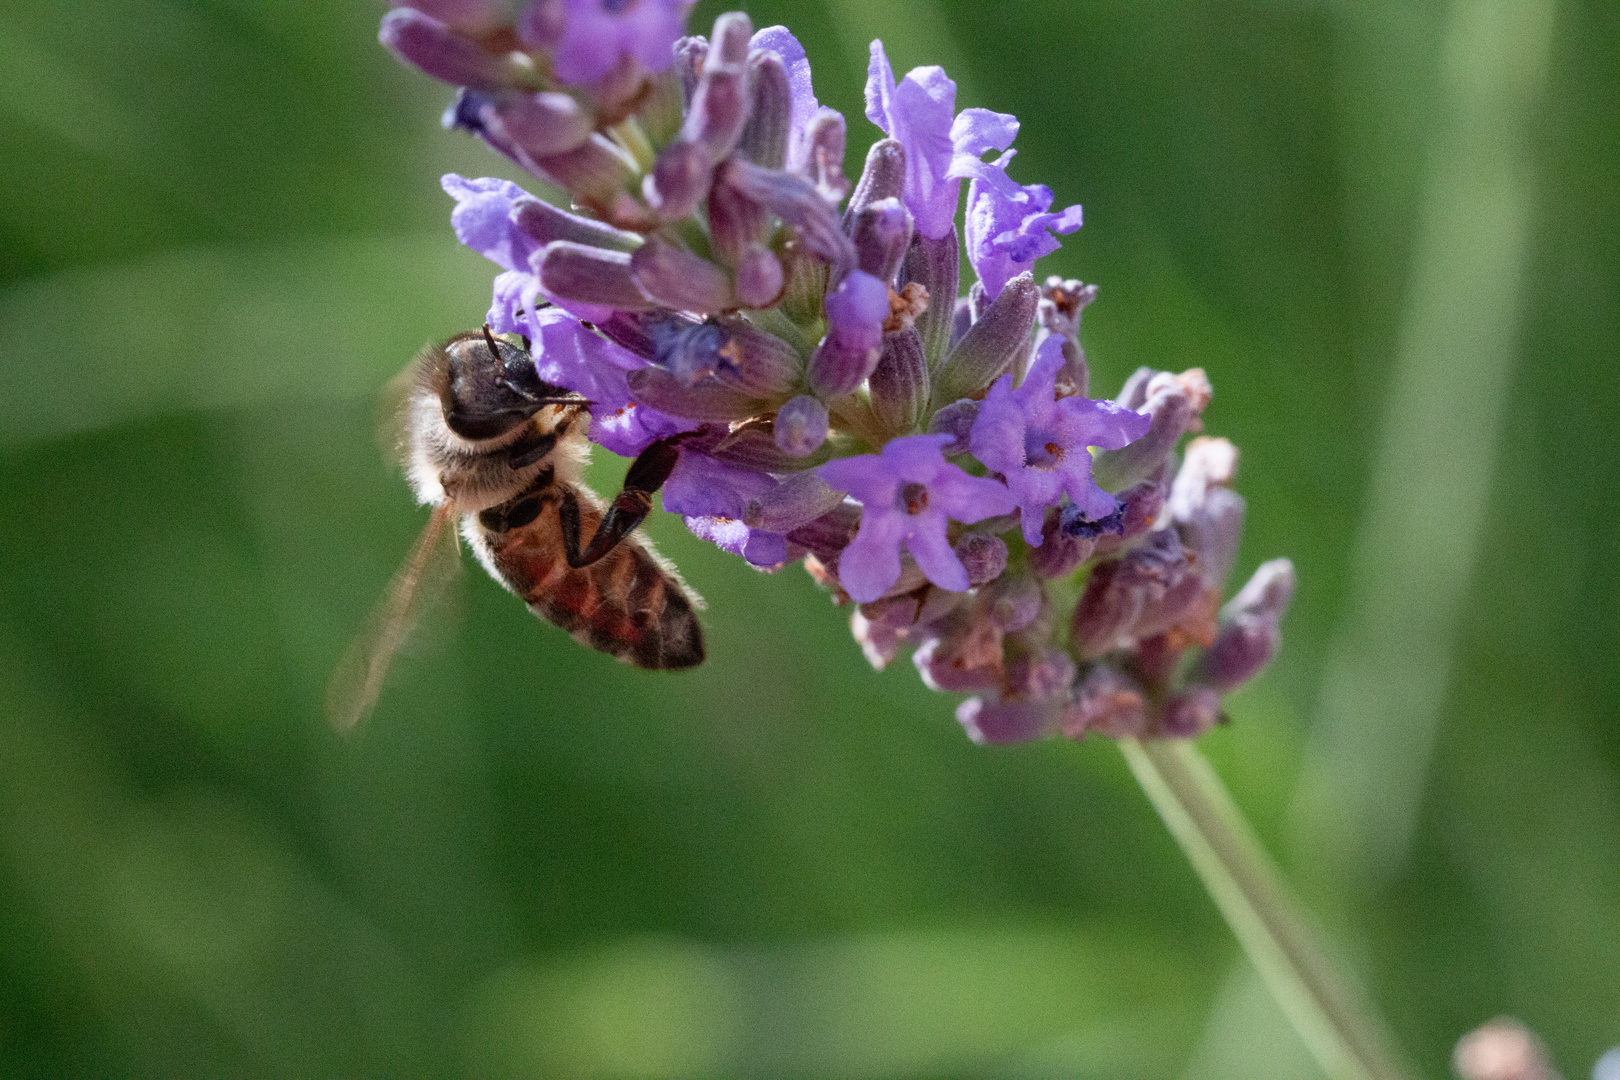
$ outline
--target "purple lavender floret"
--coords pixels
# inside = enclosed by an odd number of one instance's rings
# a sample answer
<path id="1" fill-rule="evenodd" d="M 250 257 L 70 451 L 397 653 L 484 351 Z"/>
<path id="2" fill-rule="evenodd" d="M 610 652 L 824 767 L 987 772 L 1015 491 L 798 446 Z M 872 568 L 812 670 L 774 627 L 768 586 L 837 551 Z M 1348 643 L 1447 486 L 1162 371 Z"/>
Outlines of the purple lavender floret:
<path id="1" fill-rule="evenodd" d="M 931 239 L 941 239 L 952 227 L 960 201 L 960 179 L 971 174 L 985 151 L 1009 149 L 1019 127 L 1014 116 L 974 107 L 955 114 L 955 84 L 939 66 L 916 67 L 897 83 L 881 41 L 872 41 L 866 91 L 866 117 L 905 147 L 907 168 L 904 200 L 914 217 L 917 231 Z"/>
<path id="2" fill-rule="evenodd" d="M 727 465 L 699 452 L 683 450 L 674 471 L 663 486 L 662 499 L 665 511 L 681 515 L 690 531 L 758 567 L 775 567 L 786 560 L 787 548 L 783 535 L 750 528 L 745 522 L 749 501 L 765 494 L 777 485 L 777 481 L 767 474 Z"/>
<path id="3" fill-rule="evenodd" d="M 537 371 L 543 381 L 569 389 L 591 402 L 590 440 L 619 455 L 632 457 L 657 440 L 699 428 L 699 423 L 671 416 L 633 401 L 626 380 L 627 373 L 647 366 L 641 359 L 586 328 L 579 320 L 557 307 L 544 307 L 525 324 L 532 332 Z"/>
<path id="4" fill-rule="evenodd" d="M 501 266 L 504 272 L 495 279 L 492 304 L 486 320 L 494 332 L 538 336 L 538 328 L 522 313 L 533 313 L 544 291 L 531 263 L 541 246 L 514 224 L 513 207 L 521 200 L 534 198 L 511 181 L 492 178 L 469 179 L 453 173 L 442 176 L 441 187 L 458 202 L 451 215 L 452 226 L 461 243 Z M 604 320 L 613 314 L 610 308 L 547 297 L 563 306 L 579 318 L 592 321 Z"/>
<path id="5" fill-rule="evenodd" d="M 1006 176 L 1005 167 L 1015 152 L 1010 150 L 989 167 L 977 170 L 969 188 L 966 216 L 966 241 L 969 259 L 989 299 L 996 298 L 1007 281 L 1032 267 L 1037 258 L 1058 250 L 1060 244 L 1053 234 L 1071 234 L 1082 226 L 1082 209 L 1078 204 L 1050 213 L 1054 193 L 1044 185 L 1019 185 Z"/>
<path id="6" fill-rule="evenodd" d="M 794 173 L 808 174 L 812 149 L 810 137 L 811 122 L 819 117 L 836 118 L 841 122 L 842 118 L 836 111 L 820 105 L 813 91 L 810 65 L 804 47 L 786 27 L 778 25 L 765 28 L 755 33 L 750 43 L 751 48 L 773 51 L 780 57 L 787 71 L 792 104 L 787 150 L 787 168 Z"/>
<path id="7" fill-rule="evenodd" d="M 1287 560 L 1268 562 L 1223 610 L 1220 591 L 1237 555 L 1244 501 L 1231 487 L 1239 455 L 1226 439 L 1194 438 L 1212 391 L 1202 370 L 1136 373 L 1114 401 L 1090 400 L 1079 316 L 1097 288 L 1053 277 L 1038 291 L 1031 267 L 1082 224 L 1079 205 L 1054 211 L 1052 190 L 1008 177 L 1017 119 L 981 108 L 956 111 L 956 86 L 939 67 L 917 67 L 897 82 L 880 42 L 871 42 L 865 114 L 888 135 L 869 155 L 849 205 L 844 117 L 816 100 L 804 46 L 783 26 L 755 31 L 743 12 L 720 15 L 709 37 L 684 37 L 688 0 L 423 0 L 385 15 L 380 39 L 404 61 L 459 87 L 445 125 L 472 133 L 553 188 L 544 203 L 507 180 L 445 176 L 457 238 L 499 266 L 486 323 L 492 333 L 525 336 L 540 378 L 588 401 L 590 440 L 626 457 L 667 439 L 659 460 L 676 455 L 661 498 L 692 532 L 767 572 L 797 560 L 840 601 L 855 601 L 851 630 L 876 668 L 908 649 L 926 685 L 971 695 L 957 716 L 975 741 L 1005 743 L 1046 736 L 1191 737 L 1224 720 L 1219 697 L 1255 675 L 1275 655 L 1294 577 Z M 961 242 L 978 281 L 958 281 Z"/>
<path id="8" fill-rule="evenodd" d="M 1003 375 L 989 388 L 970 435 L 971 453 L 989 468 L 1004 475 L 1009 490 L 1020 508 L 1024 539 L 1030 546 L 1040 546 L 1044 511 L 1066 495 L 1090 519 L 1103 519 L 1117 510 L 1116 499 L 1096 486 L 1092 478 L 1090 447 L 1112 449 L 1124 446 L 1148 431 L 1149 418 L 1110 401 L 1097 401 L 1081 397 L 1055 398 L 1055 381 L 1064 361 L 1059 339 L 1048 337 L 1042 346 L 1023 384 L 1014 390 L 1011 375 Z"/>
<path id="9" fill-rule="evenodd" d="M 1012 511 L 1015 504 L 1006 487 L 997 481 L 967 475 L 960 467 L 946 462 L 940 450 L 948 436 L 926 435 L 892 439 L 879 454 L 838 459 L 820 467 L 818 473 L 833 488 L 847 492 L 863 504 L 860 531 L 839 559 L 839 580 L 852 599 L 862 603 L 876 600 L 901 578 L 900 547 L 904 545 L 930 582 L 953 592 L 970 588 L 967 571 L 947 540 L 947 522 L 952 519 L 969 524 Z"/>
<path id="10" fill-rule="evenodd" d="M 673 62 L 673 45 L 685 32 L 685 21 L 693 0 L 532 0 L 518 20 L 519 37 L 528 46 L 554 52 L 554 72 L 561 81 L 574 86 L 594 82 L 607 74 L 626 56 L 653 73 L 667 70 Z"/>

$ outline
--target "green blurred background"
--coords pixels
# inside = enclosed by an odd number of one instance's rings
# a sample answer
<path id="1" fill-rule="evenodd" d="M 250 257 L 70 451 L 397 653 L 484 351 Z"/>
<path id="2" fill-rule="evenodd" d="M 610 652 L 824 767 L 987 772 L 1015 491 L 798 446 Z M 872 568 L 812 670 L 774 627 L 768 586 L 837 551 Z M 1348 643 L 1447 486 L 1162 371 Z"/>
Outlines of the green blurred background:
<path id="1" fill-rule="evenodd" d="M 709 601 L 710 662 L 686 676 L 646 675 L 573 645 L 470 567 L 449 608 L 412 640 L 367 728 L 342 739 L 320 715 L 325 678 L 424 520 L 373 438 L 377 391 L 419 346 L 479 321 L 493 268 L 454 244 L 440 173 L 501 173 L 501 159 L 437 124 L 449 91 L 395 64 L 375 43 L 380 5 L 204 0 L 8 0 L 0 8 L 0 1071 L 7 1074 L 378 1074 L 1229 1077 L 1318 1076 L 1108 742 L 976 748 L 910 670 L 870 671 L 837 612 L 798 569 L 767 578 L 657 519 L 650 530 Z M 1568 1077 L 1583 1077 L 1620 1032 L 1620 447 L 1620 9 L 1611 3 L 880 3 L 778 0 L 747 5 L 758 26 L 785 20 L 810 49 L 819 96 L 851 118 L 851 172 L 875 133 L 860 115 L 866 41 L 883 36 L 897 68 L 943 61 L 969 104 L 1022 117 L 1014 176 L 1085 204 L 1087 225 L 1041 268 L 1102 284 L 1084 334 L 1104 393 L 1138 365 L 1206 367 L 1217 389 L 1208 428 L 1239 443 L 1251 516 L 1239 572 L 1289 553 L 1302 579 L 1282 657 L 1202 744 L 1424 1076 L 1439 1076 L 1460 1033 L 1503 1011 L 1539 1030 Z M 623 464 L 598 453 L 597 484 L 616 486 Z"/>

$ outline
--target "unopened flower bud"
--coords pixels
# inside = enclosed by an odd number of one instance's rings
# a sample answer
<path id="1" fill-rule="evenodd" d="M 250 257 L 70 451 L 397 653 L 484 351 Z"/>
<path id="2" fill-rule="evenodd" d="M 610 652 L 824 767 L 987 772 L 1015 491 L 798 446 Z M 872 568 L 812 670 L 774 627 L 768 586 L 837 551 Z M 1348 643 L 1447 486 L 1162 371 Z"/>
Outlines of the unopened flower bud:
<path id="1" fill-rule="evenodd" d="M 1093 479 L 1103 490 L 1116 492 L 1152 476 L 1163 467 L 1181 437 L 1197 418 L 1192 398 L 1178 390 L 1170 390 L 1145 403 L 1140 410 L 1151 415 L 1151 425 L 1147 434 L 1122 448 L 1099 453 L 1093 460 Z"/>
<path id="2" fill-rule="evenodd" d="M 1188 443 L 1181 467 L 1175 477 L 1166 509 L 1185 545 L 1198 553 L 1201 572 L 1209 583 L 1218 586 L 1223 582 L 1235 559 L 1243 525 L 1245 500 L 1227 487 L 1235 477 L 1238 454 L 1229 440 L 1200 437 Z"/>
<path id="3" fill-rule="evenodd" d="M 1116 560 L 1099 565 L 1091 574 L 1072 619 L 1072 639 L 1081 656 L 1089 658 L 1100 656 L 1135 640 L 1171 629 L 1205 600 L 1206 585 L 1172 530 L 1159 530 L 1150 534 L 1148 540 Z"/>
<path id="4" fill-rule="evenodd" d="M 537 161 L 574 149 L 589 140 L 595 122 L 571 96 L 557 92 L 544 92 L 539 94 L 519 93 L 500 95 L 491 100 L 485 119 L 486 126 L 499 132 L 532 161 Z"/>
<path id="5" fill-rule="evenodd" d="M 936 410 L 929 421 L 927 434 L 949 434 L 956 441 L 941 446 L 942 453 L 947 456 L 959 455 L 969 452 L 971 431 L 980 411 L 981 403 L 973 400 L 961 399 Z"/>
<path id="6" fill-rule="evenodd" d="M 536 253 L 532 261 L 542 286 L 548 293 L 567 300 L 598 305 L 626 311 L 644 310 L 654 306 L 636 286 L 631 276 L 631 255 L 565 240 L 551 242 Z"/>
<path id="7" fill-rule="evenodd" d="M 1073 660 L 1065 651 L 1054 646 L 1044 646 L 1007 661 L 1002 691 L 1005 697 L 1028 700 L 1049 700 L 1060 699 L 1066 705 L 1076 674 L 1076 666 Z"/>
<path id="8" fill-rule="evenodd" d="M 766 168 L 781 169 L 785 163 L 792 116 L 792 93 L 786 68 L 780 56 L 769 50 L 753 50 L 748 61 L 753 93 L 750 115 L 737 144 L 737 152 L 749 160 Z"/>
<path id="9" fill-rule="evenodd" d="M 1243 529 L 1246 505 L 1242 496 L 1227 488 L 1213 488 L 1207 494 L 1202 503 L 1187 519 L 1175 519 L 1176 529 L 1186 547 L 1197 553 L 1200 571 L 1208 583 L 1215 586 L 1223 584 L 1235 561 Z"/>
<path id="10" fill-rule="evenodd" d="M 970 585 L 978 586 L 992 581 L 1001 575 L 1007 566 L 1008 550 L 1005 543 L 997 536 L 976 532 L 966 532 L 957 541 L 953 548 L 967 572 Z"/>
<path id="11" fill-rule="evenodd" d="M 825 441 L 828 431 L 829 419 L 826 407 L 814 397 L 802 394 L 789 400 L 778 410 L 774 426 L 774 435 L 777 446 L 785 453 L 793 457 L 803 457 L 812 453 Z"/>
<path id="12" fill-rule="evenodd" d="M 886 283 L 892 283 L 908 249 L 912 232 L 911 214 L 897 197 L 872 201 L 849 217 L 850 234 L 859 268 Z"/>
<path id="13" fill-rule="evenodd" d="M 1038 296 L 1031 273 L 1025 272 L 1009 282 L 937 369 L 932 400 L 938 405 L 979 393 L 1011 366 L 1015 359 L 1027 352 Z"/>
<path id="14" fill-rule="evenodd" d="M 718 350 L 717 374 L 740 390 L 762 398 L 777 398 L 785 395 L 798 383 L 802 359 L 791 345 L 739 316 L 724 316 L 713 323 L 724 331 L 724 341 Z"/>
<path id="15" fill-rule="evenodd" d="M 651 173 L 644 178 L 642 188 L 647 203 L 666 221 L 679 219 L 692 213 L 709 191 L 713 162 L 706 150 L 696 144 L 677 140 L 669 144 L 659 153 Z"/>
<path id="16" fill-rule="evenodd" d="M 399 8 L 410 8 L 439 20 L 459 31 L 474 35 L 496 28 L 511 17 L 508 6 L 500 0 L 401 0 L 391 0 L 390 7 Z"/>
<path id="17" fill-rule="evenodd" d="M 880 357 L 883 338 L 882 325 L 889 313 L 888 286 L 871 275 L 856 270 L 849 273 L 825 299 L 828 331 L 809 362 L 807 378 L 818 397 L 831 398 L 851 393 L 871 374 Z"/>
<path id="18" fill-rule="evenodd" d="M 929 397 L 929 375 L 921 338 L 914 327 L 883 335 L 881 356 L 869 379 L 870 403 L 873 414 L 889 435 L 911 432 L 919 425 Z"/>
<path id="19" fill-rule="evenodd" d="M 1094 537 L 1072 534 L 1062 527 L 1063 517 L 1060 507 L 1053 507 L 1046 510 L 1042 530 L 1042 543 L 1028 551 L 1029 565 L 1036 575 L 1043 579 L 1054 579 L 1070 574 L 1092 555 L 1096 542 Z"/>
<path id="20" fill-rule="evenodd" d="M 570 191 L 578 202 L 590 207 L 607 220 L 616 220 L 620 195 L 626 198 L 637 173 L 635 164 L 626 153 L 599 134 L 593 134 L 588 140 L 571 150 L 541 158 L 520 157 L 521 162 L 532 172 Z M 638 211 L 639 216 L 645 217 L 644 211 Z"/>
<path id="21" fill-rule="evenodd" d="M 1037 317 L 1042 330 L 1036 346 L 1045 335 L 1058 335 L 1062 340 L 1064 366 L 1056 380 L 1060 395 L 1087 396 L 1089 388 L 1089 372 L 1085 353 L 1079 341 L 1080 315 L 1084 308 L 1094 301 L 1098 290 L 1096 285 L 1050 276 L 1042 288 Z"/>
<path id="22" fill-rule="evenodd" d="M 901 596 L 859 605 L 852 616 L 852 633 L 867 659 L 876 670 L 882 670 L 895 658 L 901 645 L 907 638 L 907 631 L 917 622 L 919 603 L 914 596 Z"/>
<path id="23" fill-rule="evenodd" d="M 1252 678 L 1272 659 L 1280 645 L 1280 622 L 1291 600 L 1295 585 L 1295 573 L 1291 562 L 1285 558 L 1263 563 L 1244 587 L 1222 610 L 1220 627 L 1213 643 L 1198 659 L 1193 677 L 1223 692 L 1233 689 Z"/>
<path id="24" fill-rule="evenodd" d="M 726 182 L 797 230 L 806 249 L 819 256 L 833 268 L 835 274 L 854 266 L 855 254 L 853 245 L 843 231 L 839 217 L 807 179 L 793 174 L 762 168 L 746 161 L 734 159 L 727 164 Z"/>
<path id="25" fill-rule="evenodd" d="M 1235 477 L 1238 458 L 1237 449 L 1228 439 L 1201 437 L 1191 440 L 1187 445 L 1182 464 L 1174 480 L 1168 505 L 1172 520 L 1189 520 L 1203 505 L 1211 489 L 1228 487 Z"/>
<path id="26" fill-rule="evenodd" d="M 897 139 L 885 138 L 874 143 L 868 153 L 863 171 L 855 187 L 846 212 L 846 220 L 870 204 L 888 198 L 901 198 L 904 193 L 906 158 L 904 147 Z"/>
<path id="27" fill-rule="evenodd" d="M 813 472 L 799 472 L 788 477 L 746 503 L 742 519 L 747 526 L 768 532 L 786 534 L 817 519 L 840 504 L 844 497 Z"/>
<path id="28" fill-rule="evenodd" d="M 843 172 L 843 162 L 846 145 L 846 127 L 843 115 L 829 108 L 822 108 L 807 124 L 801 145 L 802 160 L 789 161 L 794 170 L 808 179 L 825 203 L 835 207 L 849 190 L 849 183 Z"/>
<path id="29" fill-rule="evenodd" d="M 984 598 L 987 603 L 988 617 L 1004 633 L 1015 633 L 1030 627 L 1041 614 L 1045 596 L 1041 583 L 1031 573 L 1005 574 L 987 587 Z"/>
<path id="30" fill-rule="evenodd" d="M 724 159 L 737 145 L 747 120 L 750 103 L 748 99 L 747 71 L 744 67 L 714 63 L 712 51 L 698 85 L 681 136 L 682 140 L 701 149 L 706 160 L 712 164 Z"/>
<path id="31" fill-rule="evenodd" d="M 511 221 L 525 234 L 542 246 L 560 240 L 627 253 L 633 251 L 644 242 L 639 235 L 617 229 L 592 219 L 573 214 L 538 199 L 526 197 L 515 201 L 510 212 Z"/>
<path id="32" fill-rule="evenodd" d="M 716 169 L 713 183 L 708 194 L 707 211 L 712 246 L 718 257 L 737 266 L 745 250 L 759 246 L 767 236 L 769 221 L 765 208 L 739 190 L 729 180 L 733 172 L 728 162 Z"/>
<path id="33" fill-rule="evenodd" d="M 1154 526 L 1160 517 L 1167 497 L 1167 484 L 1153 481 L 1143 481 L 1127 489 L 1116 497 L 1121 508 L 1117 531 L 1107 530 L 1096 536 L 1096 546 L 1093 557 L 1106 557 L 1129 545 Z M 1074 525 L 1066 516 L 1067 527 Z"/>
<path id="34" fill-rule="evenodd" d="M 1051 735 L 1057 731 L 1064 716 L 1064 706 L 1052 701 L 1000 700 L 972 697 L 963 702 L 957 709 L 956 716 L 970 739 L 979 744 L 1006 744 L 1023 742 Z"/>
<path id="35" fill-rule="evenodd" d="M 1167 737 L 1192 738 L 1202 734 L 1219 722 L 1221 711 L 1219 694 L 1211 687 L 1194 685 L 1171 695 L 1163 702 L 1158 732 Z"/>
<path id="36" fill-rule="evenodd" d="M 1127 378 L 1115 400 L 1120 404 L 1134 411 L 1141 411 L 1147 400 L 1147 386 L 1154 376 L 1160 373 L 1149 367 L 1143 366 L 1138 368 Z"/>
<path id="37" fill-rule="evenodd" d="M 485 89 L 522 85 L 529 74 L 510 55 L 500 56 L 490 53 L 474 40 L 459 33 L 440 19 L 411 8 L 395 8 L 383 17 L 379 33 L 380 42 L 402 60 L 431 76 L 453 85 Z"/>
<path id="38" fill-rule="evenodd" d="M 758 243 L 747 246 L 739 260 L 736 271 L 736 289 L 738 300 L 743 306 L 753 308 L 765 308 L 773 305 L 784 289 L 784 272 L 780 261 L 772 251 Z"/>
<path id="39" fill-rule="evenodd" d="M 1097 665 L 1089 671 L 1074 691 L 1073 699 L 1063 720 L 1062 729 L 1064 735 L 1078 739 L 1090 731 L 1112 738 L 1141 736 L 1147 732 L 1148 720 L 1145 694 L 1140 686 L 1127 676 L 1106 665 Z"/>
<path id="40" fill-rule="evenodd" d="M 802 546 L 823 562 L 836 559 L 838 555 L 856 535 L 861 513 L 860 508 L 845 502 L 814 521 L 791 532 L 788 537 L 791 542 Z"/>
<path id="41" fill-rule="evenodd" d="M 959 284 L 960 253 L 957 234 L 954 225 L 942 237 L 935 239 L 914 231 L 901 271 L 902 284 L 915 282 L 925 288 L 930 299 L 929 309 L 917 317 L 915 326 L 923 339 L 925 355 L 934 363 L 945 357 L 952 344 L 952 323 Z"/>
<path id="42" fill-rule="evenodd" d="M 1002 633 L 984 619 L 956 618 L 946 632 L 923 643 L 913 655 L 913 662 L 923 681 L 931 690 L 950 692 L 969 692 L 999 688 L 1002 675 Z"/>
<path id="43" fill-rule="evenodd" d="M 729 275 L 724 270 L 705 259 L 653 236 L 631 255 L 630 274 L 636 285 L 646 297 L 660 305 L 679 311 L 710 314 L 738 306 Z"/>
<path id="44" fill-rule="evenodd" d="M 673 51 L 673 67 L 681 84 L 684 102 L 690 106 L 709 48 L 708 40 L 700 35 L 683 37 L 676 42 Z"/>
<path id="45" fill-rule="evenodd" d="M 740 420 L 759 415 L 768 409 L 768 403 L 735 390 L 714 379 L 701 379 L 691 385 L 662 367 L 648 367 L 627 373 L 626 378 L 632 399 L 638 403 L 668 414 L 694 421 L 723 421 Z"/>

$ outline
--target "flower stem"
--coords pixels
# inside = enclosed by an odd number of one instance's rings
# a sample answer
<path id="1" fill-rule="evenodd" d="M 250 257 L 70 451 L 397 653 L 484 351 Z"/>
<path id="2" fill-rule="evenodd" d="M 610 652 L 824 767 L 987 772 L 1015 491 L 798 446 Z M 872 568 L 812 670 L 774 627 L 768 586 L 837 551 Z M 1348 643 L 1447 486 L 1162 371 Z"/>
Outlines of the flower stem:
<path id="1" fill-rule="evenodd" d="M 1366 1080 L 1403 1080 L 1409 1075 L 1380 1020 L 1333 967 L 1272 863 L 1217 775 L 1192 743 L 1181 740 L 1126 740 L 1119 743 L 1133 773 L 1191 863 L 1275 1000 L 1313 1056 L 1330 1076 Z"/>

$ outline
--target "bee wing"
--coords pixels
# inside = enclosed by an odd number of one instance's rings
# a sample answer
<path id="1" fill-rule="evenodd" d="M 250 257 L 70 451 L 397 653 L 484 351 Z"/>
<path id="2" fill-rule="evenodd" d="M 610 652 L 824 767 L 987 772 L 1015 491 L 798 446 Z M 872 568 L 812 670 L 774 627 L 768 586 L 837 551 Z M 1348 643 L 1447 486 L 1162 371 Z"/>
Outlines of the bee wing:
<path id="1" fill-rule="evenodd" d="M 460 564 L 454 512 L 447 504 L 435 507 L 425 527 L 362 630 L 347 648 L 328 684 L 325 704 L 329 721 L 340 731 L 350 730 L 369 713 L 378 698 L 390 662 L 422 613 L 456 574 Z"/>

